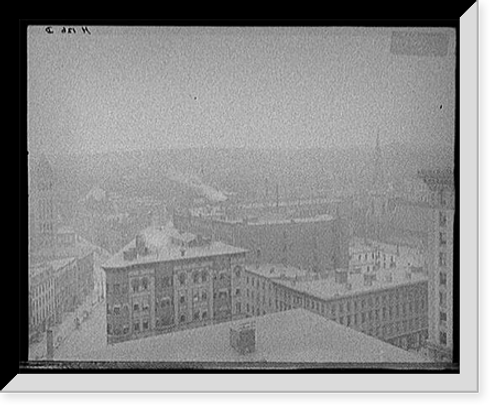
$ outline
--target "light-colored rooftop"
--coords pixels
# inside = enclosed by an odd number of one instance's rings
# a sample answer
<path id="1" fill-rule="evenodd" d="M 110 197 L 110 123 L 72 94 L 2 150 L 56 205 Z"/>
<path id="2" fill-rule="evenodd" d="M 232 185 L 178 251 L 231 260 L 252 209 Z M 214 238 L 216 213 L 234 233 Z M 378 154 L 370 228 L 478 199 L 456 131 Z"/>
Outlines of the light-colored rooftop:
<path id="1" fill-rule="evenodd" d="M 421 282 L 427 280 L 427 276 L 422 273 L 412 273 L 409 279 L 407 269 L 380 269 L 370 274 L 376 275 L 376 279 L 369 284 L 365 283 L 365 274 L 350 273 L 348 276 L 348 284 L 336 282 L 334 277 L 322 278 L 317 278 L 313 275 L 309 277 L 300 277 L 301 273 L 298 269 L 288 268 L 286 277 L 279 277 L 280 273 L 276 274 L 274 271 L 271 275 L 268 267 L 257 268 L 254 266 L 247 266 L 248 270 L 264 277 L 271 278 L 275 282 L 293 289 L 324 300 L 329 300 L 379 290 Z M 298 277 L 294 281 L 294 274 Z"/>
<path id="2" fill-rule="evenodd" d="M 219 324 L 125 342 L 107 346 L 103 349 L 73 357 L 74 360 L 100 361 L 137 361 L 146 362 L 150 361 L 187 362 L 249 362 L 336 363 L 415 363 L 428 362 L 421 356 L 416 355 L 312 313 L 303 309 L 296 309 L 288 311 L 270 314 L 264 316 Z M 249 321 L 255 321 L 256 337 L 256 352 L 241 356 L 230 345 L 230 328 Z"/>
<path id="3" fill-rule="evenodd" d="M 82 258 L 94 251 L 101 249 L 93 244 L 77 235 L 77 240 L 74 245 L 66 246 L 59 246 L 56 248 L 51 249 L 49 248 L 43 248 L 36 251 L 34 255 L 38 258 L 42 259 L 45 257 L 68 258 L 73 258 L 75 257 Z"/>
<path id="4" fill-rule="evenodd" d="M 173 260 L 185 260 L 195 258 L 242 253 L 247 251 L 244 249 L 228 245 L 224 243 L 216 241 L 211 241 L 204 244 L 198 245 L 192 247 L 182 246 L 182 243 L 186 244 L 196 239 L 196 236 L 190 233 L 180 233 L 174 228 L 166 226 L 152 226 L 140 233 L 148 250 L 147 255 L 138 255 L 134 260 L 124 260 L 124 252 L 136 247 L 136 240 L 134 239 L 101 266 L 104 268 L 117 268 L 126 267 L 137 264 L 143 264 L 170 261 Z"/>
<path id="5" fill-rule="evenodd" d="M 319 279 L 319 275 L 316 273 L 309 270 L 305 270 L 290 266 L 286 266 L 282 264 L 271 264 L 267 263 L 265 264 L 254 264 L 246 266 L 246 270 L 258 275 L 271 279 L 278 279 L 309 280 Z"/>
<path id="6" fill-rule="evenodd" d="M 59 269 L 63 268 L 75 260 L 76 259 L 69 257 L 71 258 L 66 258 L 53 260 L 47 263 L 50 266 L 56 271 L 61 270 Z"/>

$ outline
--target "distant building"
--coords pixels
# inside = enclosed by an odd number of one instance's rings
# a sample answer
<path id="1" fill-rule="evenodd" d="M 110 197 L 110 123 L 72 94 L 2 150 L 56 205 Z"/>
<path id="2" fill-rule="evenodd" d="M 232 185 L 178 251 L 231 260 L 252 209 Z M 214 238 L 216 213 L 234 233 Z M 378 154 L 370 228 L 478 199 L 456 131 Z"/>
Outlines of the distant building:
<path id="1" fill-rule="evenodd" d="M 388 249 L 382 249 L 379 245 L 372 243 L 364 243 L 361 241 L 356 241 L 351 244 L 349 250 L 350 257 L 349 266 L 349 271 L 352 273 L 366 273 L 373 272 L 381 268 L 385 269 L 388 268 L 396 268 L 396 263 L 397 251 L 395 252 Z"/>
<path id="2" fill-rule="evenodd" d="M 454 177 L 452 171 L 420 171 L 419 176 L 428 186 L 430 195 L 429 204 L 432 219 L 428 245 L 429 289 L 429 352 L 437 361 L 453 361 L 453 355 L 453 248 L 454 232 L 455 198 Z"/>
<path id="3" fill-rule="evenodd" d="M 238 363 L 253 363 L 257 365 L 244 365 L 240 367 L 259 367 L 263 364 L 284 363 L 300 364 L 315 363 L 331 364 L 356 363 L 410 363 L 420 364 L 429 362 L 426 358 L 409 352 L 353 330 L 303 309 L 295 309 L 240 321 L 232 321 L 199 328 L 187 331 L 177 332 L 114 345 L 78 356 L 79 361 L 91 361 L 164 362 L 181 362 L 203 367 L 203 363 L 235 363 L 234 367 L 238 368 Z"/>
<path id="4" fill-rule="evenodd" d="M 348 256 L 349 236 L 347 227 L 341 219 L 327 215 L 299 218 L 265 217 L 243 218 L 235 220 L 209 215 L 202 215 L 196 216 L 189 213 L 174 213 L 174 226 L 180 230 L 203 234 L 232 245 L 248 250 L 247 263 L 271 263 L 288 265 L 321 273 L 328 274 L 337 269 L 346 271 L 348 266 Z"/>
<path id="5" fill-rule="evenodd" d="M 205 237 L 179 232 L 172 228 L 164 227 L 150 227 L 141 233 L 118 253 L 102 265 L 106 275 L 107 335 L 109 344 L 174 330 L 185 329 L 228 320 L 242 316 L 241 287 L 246 251 Z"/>
<path id="6" fill-rule="evenodd" d="M 321 280 L 317 274 L 304 272 L 294 268 L 269 265 L 250 265 L 246 267 L 244 299 L 245 311 L 252 316 L 299 308 L 303 308 L 346 326 L 405 349 L 419 349 L 426 344 L 428 333 L 428 278 L 418 269 L 380 269 L 366 274 L 350 274 L 346 280 L 330 278 Z"/>
<path id="7" fill-rule="evenodd" d="M 46 157 L 43 154 L 30 170 L 29 205 L 29 305 L 30 320 L 29 325 L 30 336 L 45 332 L 48 327 L 62 322 L 64 312 L 68 312 L 77 308 L 93 290 L 93 274 L 94 252 L 97 248 L 81 238 L 68 226 L 59 225 L 57 218 L 55 175 Z"/>
<path id="8" fill-rule="evenodd" d="M 29 212 L 29 248 L 30 254 L 40 249 L 45 249 L 50 252 L 55 246 L 56 240 L 55 232 L 56 228 L 55 181 L 54 173 L 45 155 L 43 153 L 40 158 L 32 160 L 33 164 L 30 168 L 30 181 L 28 198 Z"/>

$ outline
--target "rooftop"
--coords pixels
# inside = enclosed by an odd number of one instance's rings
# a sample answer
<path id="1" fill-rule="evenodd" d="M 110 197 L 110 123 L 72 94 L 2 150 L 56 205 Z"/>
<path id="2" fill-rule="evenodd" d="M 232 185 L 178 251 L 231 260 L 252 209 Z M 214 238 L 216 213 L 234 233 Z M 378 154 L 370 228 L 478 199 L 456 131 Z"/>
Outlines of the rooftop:
<path id="1" fill-rule="evenodd" d="M 77 235 L 77 240 L 74 245 L 66 246 L 59 246 L 56 248 L 44 248 L 37 250 L 34 254 L 34 260 L 45 260 L 44 258 L 54 257 L 59 258 L 73 258 L 75 257 L 82 258 L 88 255 L 92 252 L 101 249 L 88 241 L 84 239 Z"/>
<path id="2" fill-rule="evenodd" d="M 105 361 L 210 362 L 251 362 L 334 363 L 357 362 L 384 363 L 412 363 L 428 362 L 423 357 L 418 356 L 309 312 L 303 309 L 295 309 L 289 311 L 270 314 L 255 318 L 229 322 L 110 345 L 102 349 L 72 358 L 74 359 L 92 361 Z M 230 328 L 254 320 L 256 331 L 256 352 L 240 356 L 230 345 Z"/>
<path id="3" fill-rule="evenodd" d="M 257 268 L 254 266 L 247 266 L 247 270 L 264 277 L 271 278 L 275 282 L 292 289 L 325 300 L 329 300 L 379 290 L 421 282 L 427 280 L 427 276 L 421 272 L 412 272 L 410 278 L 408 278 L 407 269 L 380 269 L 376 272 L 372 272 L 371 275 L 376 275 L 376 279 L 369 283 L 365 283 L 365 274 L 350 273 L 348 276 L 348 283 L 339 283 L 332 277 L 326 278 L 317 278 L 312 275 L 301 280 L 300 274 L 298 269 L 289 268 L 287 276 L 283 277 L 279 277 L 280 273 L 275 273 L 275 277 L 271 276 L 267 267 Z M 294 274 L 298 277 L 294 281 Z"/>
<path id="4" fill-rule="evenodd" d="M 174 260 L 183 260 L 195 258 L 221 255 L 243 253 L 247 250 L 215 241 L 208 241 L 205 243 L 192 245 L 189 243 L 197 240 L 198 236 L 188 233 L 181 233 L 172 227 L 166 226 L 154 226 L 146 229 L 140 233 L 139 238 L 144 242 L 146 249 L 146 255 L 137 254 L 131 261 L 124 258 L 124 253 L 137 247 L 137 239 L 133 240 L 101 266 L 104 268 L 118 268 L 127 267 L 136 264 L 142 264 L 162 262 Z"/>
<path id="5" fill-rule="evenodd" d="M 311 280 L 320 278 L 317 273 L 307 270 L 299 269 L 295 267 L 282 265 L 283 264 L 271 264 L 267 263 L 265 264 L 261 264 L 247 265 L 246 268 L 249 271 L 253 273 L 267 278 L 274 279 L 281 279 L 306 280 Z"/>
<path id="6" fill-rule="evenodd" d="M 35 277 L 47 271 L 51 272 L 53 271 L 57 271 L 66 266 L 74 260 L 74 258 L 65 258 L 63 259 L 58 259 L 30 265 L 29 272 L 30 278 Z"/>
<path id="7" fill-rule="evenodd" d="M 74 258 L 65 258 L 63 259 L 58 259 L 48 262 L 48 265 L 52 267 L 55 271 L 57 271 L 62 268 L 66 266 L 75 260 Z"/>

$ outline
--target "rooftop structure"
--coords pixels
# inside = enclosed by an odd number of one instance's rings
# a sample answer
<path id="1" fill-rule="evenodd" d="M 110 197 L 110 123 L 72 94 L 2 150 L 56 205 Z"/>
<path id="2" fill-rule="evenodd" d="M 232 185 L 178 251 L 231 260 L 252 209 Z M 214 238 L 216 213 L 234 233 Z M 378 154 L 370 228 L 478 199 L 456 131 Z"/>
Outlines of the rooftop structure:
<path id="1" fill-rule="evenodd" d="M 246 319 L 245 322 L 253 321 L 255 325 L 255 349 L 248 352 L 238 352 L 231 338 L 231 332 L 238 328 L 242 322 L 229 322 L 178 332 L 155 336 L 113 345 L 100 350 L 77 356 L 73 358 L 82 361 L 120 361 L 219 362 L 265 362 L 318 363 L 414 363 L 427 362 L 423 357 L 406 351 L 346 327 L 302 309 L 296 309 L 288 311 L 270 314 L 253 319 Z"/>

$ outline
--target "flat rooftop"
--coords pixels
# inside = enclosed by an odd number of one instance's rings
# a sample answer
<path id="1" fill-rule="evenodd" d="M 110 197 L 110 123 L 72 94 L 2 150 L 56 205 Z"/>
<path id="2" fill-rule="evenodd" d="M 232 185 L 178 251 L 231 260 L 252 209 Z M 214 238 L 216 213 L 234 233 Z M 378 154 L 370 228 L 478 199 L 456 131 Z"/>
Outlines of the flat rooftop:
<path id="1" fill-rule="evenodd" d="M 320 277 L 317 273 L 307 270 L 299 269 L 295 267 L 290 266 L 286 266 L 282 264 L 273 264 L 267 263 L 265 264 L 258 264 L 246 265 L 246 270 L 252 273 L 271 279 L 296 279 L 301 280 L 308 279 L 317 279 Z"/>
<path id="2" fill-rule="evenodd" d="M 416 355 L 341 325 L 303 309 L 296 309 L 288 311 L 270 314 L 264 316 L 217 324 L 199 328 L 155 336 L 106 346 L 105 348 L 81 355 L 76 355 L 71 359 L 82 361 L 137 361 L 146 362 L 150 361 L 165 362 L 267 362 L 318 363 L 413 363 L 430 362 L 421 356 Z M 256 350 L 253 354 L 241 355 L 230 346 L 230 328 L 247 322 L 254 322 L 256 331 Z"/>
<path id="3" fill-rule="evenodd" d="M 70 257 L 68 258 L 58 259 L 47 261 L 37 264 L 31 265 L 29 269 L 29 273 L 30 277 L 34 277 L 42 273 L 47 270 L 56 271 L 66 266 L 75 260 L 74 258 Z"/>
<path id="4" fill-rule="evenodd" d="M 175 228 L 168 226 L 154 226 L 147 229 L 140 233 L 149 252 L 145 255 L 137 255 L 137 257 L 131 260 L 125 260 L 124 256 L 124 252 L 136 247 L 136 240 L 134 239 L 101 266 L 106 269 L 127 267 L 133 265 L 163 262 L 175 260 L 186 260 L 191 259 L 241 253 L 246 253 L 245 249 L 232 246 L 216 241 L 212 241 L 202 245 L 190 247 L 180 245 L 183 243 L 188 243 L 197 237 L 190 233 L 180 233 Z"/>
<path id="5" fill-rule="evenodd" d="M 251 272 L 264 277 L 271 279 L 275 282 L 294 290 L 298 291 L 323 300 L 328 300 L 357 295 L 361 293 L 365 293 L 392 288 L 394 287 L 408 285 L 428 280 L 427 276 L 422 273 L 411 273 L 411 278 L 408 279 L 406 269 L 380 269 L 370 274 L 376 275 L 376 279 L 369 285 L 365 284 L 365 274 L 350 273 L 348 276 L 349 289 L 345 283 L 339 283 L 332 277 L 322 279 L 316 277 L 312 274 L 308 276 L 304 277 L 304 271 L 290 267 L 281 267 L 269 265 L 256 267 L 247 265 L 246 269 Z M 269 271 L 272 267 L 276 267 L 273 272 Z"/>

